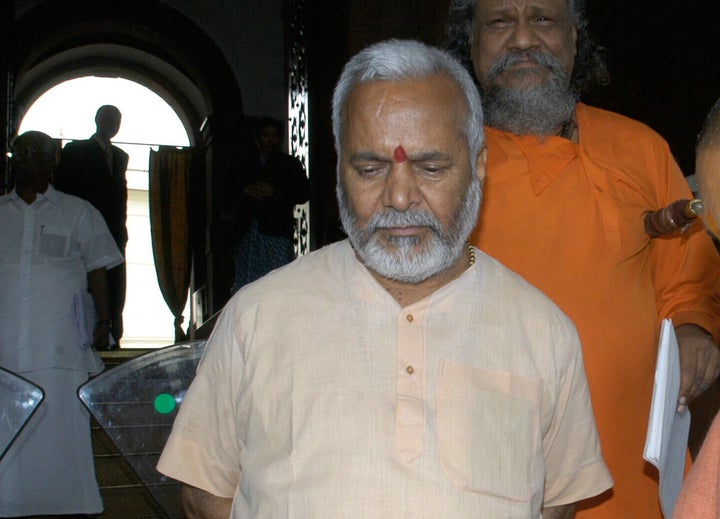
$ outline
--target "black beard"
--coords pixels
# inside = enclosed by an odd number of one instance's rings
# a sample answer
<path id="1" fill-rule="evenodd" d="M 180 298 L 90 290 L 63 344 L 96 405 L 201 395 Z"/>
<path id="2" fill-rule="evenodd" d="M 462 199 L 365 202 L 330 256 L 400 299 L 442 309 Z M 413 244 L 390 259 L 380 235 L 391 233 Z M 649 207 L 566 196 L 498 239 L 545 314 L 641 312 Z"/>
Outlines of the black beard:
<path id="1" fill-rule="evenodd" d="M 569 76 L 560 62 L 550 55 L 536 51 L 523 51 L 504 56 L 498 59 L 487 76 L 488 87 L 481 91 L 486 125 L 518 135 L 528 135 L 549 136 L 558 134 L 567 123 L 572 119 L 578 98 L 569 85 Z M 502 87 L 493 80 L 517 61 L 529 57 L 550 71 L 547 80 L 536 87 L 524 88 L 514 88 Z M 536 74 L 536 71 L 521 71 L 516 74 Z"/>

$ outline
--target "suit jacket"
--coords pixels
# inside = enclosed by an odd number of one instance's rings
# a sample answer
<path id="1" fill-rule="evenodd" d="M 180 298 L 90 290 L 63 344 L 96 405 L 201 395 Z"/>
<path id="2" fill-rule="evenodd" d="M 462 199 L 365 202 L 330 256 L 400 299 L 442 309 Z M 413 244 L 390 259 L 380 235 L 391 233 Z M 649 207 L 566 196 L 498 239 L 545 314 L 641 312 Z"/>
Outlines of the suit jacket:
<path id="1" fill-rule="evenodd" d="M 124 252 L 128 237 L 126 225 L 127 215 L 127 187 L 126 172 L 129 155 L 116 146 L 111 146 L 113 168 L 111 172 L 103 150 L 98 142 L 92 138 L 87 140 L 70 142 L 63 148 L 60 161 L 56 171 L 54 185 L 58 190 L 81 197 L 97 208 L 103 216 L 119 248 Z"/>

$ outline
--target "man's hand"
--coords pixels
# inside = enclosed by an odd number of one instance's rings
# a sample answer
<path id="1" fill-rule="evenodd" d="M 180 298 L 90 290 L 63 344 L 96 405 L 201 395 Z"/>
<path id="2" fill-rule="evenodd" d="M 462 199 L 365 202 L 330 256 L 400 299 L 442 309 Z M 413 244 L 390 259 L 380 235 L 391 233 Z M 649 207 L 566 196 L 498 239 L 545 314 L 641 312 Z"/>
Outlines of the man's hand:
<path id="1" fill-rule="evenodd" d="M 251 197 L 259 200 L 263 200 L 273 196 L 275 190 L 273 185 L 265 181 L 258 180 L 254 182 L 247 185 L 244 190 L 245 194 Z"/>
<path id="2" fill-rule="evenodd" d="M 680 389 L 678 403 L 678 411 L 684 410 L 688 403 L 708 389 L 720 373 L 720 353 L 714 343 L 711 335 L 702 328 L 693 324 L 683 324 L 675 328 L 679 347 L 681 374 Z"/>
<path id="3" fill-rule="evenodd" d="M 99 319 L 95 326 L 93 334 L 93 347 L 97 350 L 106 350 L 109 346 L 109 332 L 110 328 L 109 313 L 109 295 L 107 277 L 106 272 L 104 268 L 99 268 L 92 271 L 88 272 L 87 276 L 89 288 L 93 298 Z"/>
<path id="4" fill-rule="evenodd" d="M 227 519 L 230 517 L 232 508 L 232 499 L 219 497 L 209 493 L 203 490 L 189 485 L 183 484 L 181 488 L 181 496 L 183 509 L 188 519 Z"/>
<path id="5" fill-rule="evenodd" d="M 97 321 L 94 329 L 93 340 L 93 347 L 97 350 L 107 350 L 109 347 L 109 339 L 110 327 L 107 321 Z"/>
<path id="6" fill-rule="evenodd" d="M 575 515 L 575 503 L 571 503 L 571 504 L 545 508 L 542 509 L 542 519 L 572 519 Z"/>

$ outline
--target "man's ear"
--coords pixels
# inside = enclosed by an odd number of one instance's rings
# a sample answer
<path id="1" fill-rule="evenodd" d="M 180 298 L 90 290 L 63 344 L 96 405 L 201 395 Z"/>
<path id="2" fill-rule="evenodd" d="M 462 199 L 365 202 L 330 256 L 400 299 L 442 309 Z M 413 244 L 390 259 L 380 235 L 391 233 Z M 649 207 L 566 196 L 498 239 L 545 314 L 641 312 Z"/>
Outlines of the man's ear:
<path id="1" fill-rule="evenodd" d="M 479 151 L 477 156 L 476 167 L 476 174 L 481 184 L 484 180 L 486 171 L 487 151 L 487 146 L 483 145 Z"/>
<path id="2" fill-rule="evenodd" d="M 578 33 L 576 25 L 572 25 L 571 29 L 572 35 L 572 39 L 574 51 L 574 60 L 577 55 L 577 37 Z"/>

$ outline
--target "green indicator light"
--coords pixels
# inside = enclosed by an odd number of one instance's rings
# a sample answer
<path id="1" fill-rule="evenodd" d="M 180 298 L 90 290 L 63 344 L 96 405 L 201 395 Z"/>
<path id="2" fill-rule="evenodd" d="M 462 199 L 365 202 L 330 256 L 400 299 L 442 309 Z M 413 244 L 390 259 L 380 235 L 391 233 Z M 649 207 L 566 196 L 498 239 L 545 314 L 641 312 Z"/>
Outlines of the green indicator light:
<path id="1" fill-rule="evenodd" d="M 155 398 L 154 402 L 154 406 L 156 411 L 161 414 L 167 414 L 173 411 L 176 406 L 176 402 L 173 396 L 167 393 L 161 393 Z"/>

